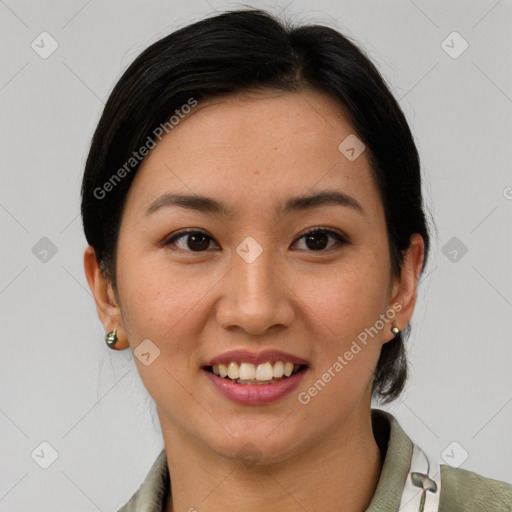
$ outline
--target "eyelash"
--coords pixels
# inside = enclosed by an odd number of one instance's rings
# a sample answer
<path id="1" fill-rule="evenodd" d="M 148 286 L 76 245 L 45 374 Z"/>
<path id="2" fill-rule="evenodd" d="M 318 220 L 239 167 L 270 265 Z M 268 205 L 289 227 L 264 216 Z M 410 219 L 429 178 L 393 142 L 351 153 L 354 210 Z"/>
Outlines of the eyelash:
<path id="1" fill-rule="evenodd" d="M 328 228 L 316 227 L 302 234 L 296 241 L 298 241 L 309 235 L 321 233 L 324 233 L 336 240 L 339 247 L 349 243 L 346 238 L 334 230 Z M 178 240 L 188 235 L 195 234 L 203 235 L 213 240 L 207 233 L 199 230 L 189 229 L 178 233 L 163 242 L 162 246 L 169 246 L 173 244 Z M 317 251 L 309 250 L 306 252 L 328 252 L 336 248 L 336 245 L 327 249 L 322 249 Z M 207 250 L 203 251 L 194 251 L 187 249 L 180 249 L 186 252 L 196 253 L 207 252 Z"/>

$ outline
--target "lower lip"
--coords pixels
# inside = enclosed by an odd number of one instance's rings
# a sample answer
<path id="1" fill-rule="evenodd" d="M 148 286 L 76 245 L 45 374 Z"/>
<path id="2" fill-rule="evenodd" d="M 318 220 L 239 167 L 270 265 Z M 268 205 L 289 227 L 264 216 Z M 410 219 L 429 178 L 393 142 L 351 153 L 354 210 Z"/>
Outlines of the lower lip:
<path id="1" fill-rule="evenodd" d="M 230 380 L 218 376 L 207 370 L 203 369 L 203 371 L 212 383 L 226 398 L 239 403 L 247 405 L 257 405 L 270 403 L 279 400 L 296 389 L 308 369 L 303 367 L 300 371 L 291 376 L 272 384 L 255 385 L 245 384 L 239 384 Z"/>

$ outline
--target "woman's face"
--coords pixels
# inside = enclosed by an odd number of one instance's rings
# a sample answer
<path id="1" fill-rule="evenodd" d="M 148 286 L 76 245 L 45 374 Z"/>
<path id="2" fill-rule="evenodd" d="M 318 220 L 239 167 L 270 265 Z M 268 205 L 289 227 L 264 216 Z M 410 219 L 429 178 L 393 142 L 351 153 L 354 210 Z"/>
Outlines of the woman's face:
<path id="1" fill-rule="evenodd" d="M 233 459 L 247 443 L 268 461 L 284 460 L 340 433 L 353 413 L 369 410 L 372 377 L 383 343 L 392 339 L 391 322 L 403 329 L 410 311 L 395 312 L 400 284 L 391 280 L 389 250 L 383 209 L 365 151 L 354 145 L 353 130 L 340 107 L 325 95 L 310 90 L 297 93 L 244 94 L 200 104 L 162 139 L 143 162 L 128 193 L 119 234 L 117 257 L 117 282 L 121 305 L 118 332 L 128 338 L 142 381 L 156 403 L 162 429 Z M 266 381 L 276 369 L 276 361 L 291 362 L 295 359 L 306 364 L 296 377 L 283 377 L 276 384 L 234 384 L 211 372 L 214 361 L 245 363 L 243 376 L 249 378 L 253 369 Z M 180 204 L 163 198 L 167 195 L 191 196 Z M 351 202 L 331 199 L 336 194 L 349 196 Z M 296 200 L 322 193 L 318 201 Z M 303 236 L 314 228 L 320 230 L 315 236 Z M 247 351 L 243 354 L 225 355 L 230 351 Z"/>

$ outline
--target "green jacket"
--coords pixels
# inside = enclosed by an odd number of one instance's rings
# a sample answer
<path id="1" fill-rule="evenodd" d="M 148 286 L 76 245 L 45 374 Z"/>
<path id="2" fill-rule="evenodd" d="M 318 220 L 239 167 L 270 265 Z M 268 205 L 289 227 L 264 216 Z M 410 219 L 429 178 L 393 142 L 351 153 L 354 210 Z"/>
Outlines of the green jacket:
<path id="1" fill-rule="evenodd" d="M 466 470 L 445 465 L 429 464 L 429 475 L 420 475 L 427 486 L 436 480 L 440 485 L 434 493 L 413 486 L 410 470 L 414 472 L 413 453 L 423 453 L 410 439 L 393 416 L 387 412 L 377 409 L 372 409 L 372 422 L 375 438 L 385 458 L 377 486 L 369 506 L 365 512 L 405 512 L 410 510 L 428 512 L 512 512 L 512 485 L 501 481 L 490 479 Z M 141 486 L 130 499 L 118 512 L 163 512 L 167 497 L 170 491 L 166 451 L 162 450 Z M 425 494 L 424 510 L 420 502 L 422 493 Z M 412 500 L 407 492 L 414 492 L 410 489 L 416 489 Z M 439 472 L 435 473 L 435 468 L 440 469 L 440 483 Z M 408 484 L 410 491 L 405 491 Z M 405 503 L 400 507 L 403 498 Z"/>

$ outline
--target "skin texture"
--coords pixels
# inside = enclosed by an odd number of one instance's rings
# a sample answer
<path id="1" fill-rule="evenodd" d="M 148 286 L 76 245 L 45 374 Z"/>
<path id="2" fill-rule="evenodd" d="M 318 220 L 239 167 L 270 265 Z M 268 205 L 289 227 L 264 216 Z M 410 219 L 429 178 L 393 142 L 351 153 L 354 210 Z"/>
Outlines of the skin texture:
<path id="1" fill-rule="evenodd" d="M 119 348 L 134 349 L 147 338 L 160 349 L 160 355 L 148 367 L 135 358 L 142 381 L 156 403 L 170 469 L 173 494 L 166 510 L 278 511 L 314 510 L 355 512 L 365 510 L 375 490 L 383 462 L 373 435 L 370 414 L 372 377 L 383 344 L 393 339 L 392 324 L 403 329 L 412 316 L 423 257 L 423 240 L 419 234 L 412 235 L 401 276 L 392 279 L 383 207 L 364 152 L 351 162 L 337 148 L 353 130 L 338 103 L 321 93 L 307 89 L 294 93 L 256 91 L 200 103 L 151 152 L 143 162 L 128 193 L 120 229 L 117 257 L 118 294 L 101 273 L 90 245 L 84 253 L 85 271 L 106 333 L 117 327 Z M 202 368 L 210 358 L 236 348 L 258 352 L 265 348 L 276 348 L 303 358 L 311 364 L 298 390 L 271 404 L 255 406 L 239 405 L 222 396 L 205 378 Z M 306 406 L 297 400 L 298 392 L 306 390 L 348 350 L 358 335 L 396 304 L 402 308 Z M 336 204 L 279 216 L 275 208 L 290 197 L 327 189 L 348 193 L 362 203 L 364 214 Z M 163 207 L 149 216 L 143 213 L 163 192 L 205 195 L 226 203 L 233 211 L 233 218 L 176 207 Z M 303 236 L 311 227 L 329 227 L 349 239 L 343 245 L 329 237 L 327 248 L 314 251 Z M 191 250 L 186 235 L 167 247 L 158 244 L 184 228 L 195 228 L 208 234 L 203 252 Z M 256 260 L 248 264 L 235 250 L 248 235 L 254 238 L 264 250 Z M 249 441 L 257 448 L 260 458 L 254 465 L 244 465 L 236 454 Z"/>

